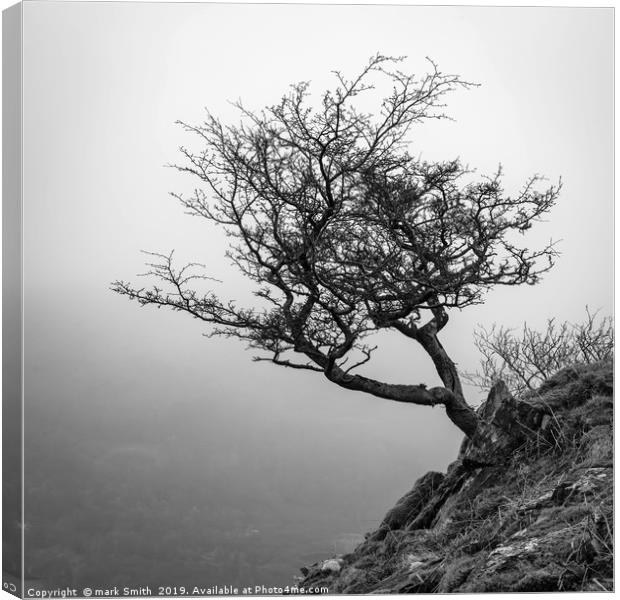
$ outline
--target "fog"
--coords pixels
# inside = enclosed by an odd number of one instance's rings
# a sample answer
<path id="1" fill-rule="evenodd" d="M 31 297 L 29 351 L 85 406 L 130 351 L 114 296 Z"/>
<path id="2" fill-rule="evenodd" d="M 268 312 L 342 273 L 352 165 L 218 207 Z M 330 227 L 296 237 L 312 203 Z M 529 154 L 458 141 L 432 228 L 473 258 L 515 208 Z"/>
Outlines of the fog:
<path id="1" fill-rule="evenodd" d="M 611 9 L 540 9 L 30 2 L 24 5 L 24 221 L 26 578 L 61 585 L 287 585 L 302 565 L 350 549 L 427 470 L 444 470 L 455 456 L 462 437 L 441 409 L 403 405 L 337 388 L 318 375 L 250 361 L 252 355 L 237 341 L 204 337 L 205 325 L 181 314 L 139 307 L 108 289 L 116 278 L 138 282 L 145 258 L 139 250 L 175 252 L 179 262 L 198 260 L 222 283 L 213 286 L 225 296 L 252 302 L 251 289 L 225 259 L 227 238 L 206 221 L 187 216 L 168 192 L 190 192 L 199 183 L 164 165 L 180 161 L 179 145 L 195 143 L 174 121 L 199 122 L 205 107 L 228 122 L 237 118 L 228 101 L 240 98 L 253 109 L 277 102 L 290 83 L 310 79 L 317 94 L 332 83 L 331 69 L 354 75 L 374 53 L 408 56 L 406 70 L 423 71 L 428 55 L 443 69 L 482 85 L 446 98 L 453 121 L 430 122 L 412 131 L 412 149 L 429 161 L 458 157 L 484 175 L 504 164 L 507 190 L 513 194 L 530 174 L 541 173 L 565 185 L 556 209 L 527 237 L 532 246 L 557 238 L 562 256 L 540 285 L 492 290 L 485 304 L 453 314 L 441 340 L 464 372 L 477 367 L 472 337 L 475 324 L 542 327 L 547 317 L 580 320 L 587 305 L 608 315 L 612 310 L 613 106 Z M 439 384 L 428 358 L 401 338 L 382 334 L 378 355 L 364 372 L 393 382 Z M 467 398 L 476 405 L 484 395 L 468 386 Z"/>

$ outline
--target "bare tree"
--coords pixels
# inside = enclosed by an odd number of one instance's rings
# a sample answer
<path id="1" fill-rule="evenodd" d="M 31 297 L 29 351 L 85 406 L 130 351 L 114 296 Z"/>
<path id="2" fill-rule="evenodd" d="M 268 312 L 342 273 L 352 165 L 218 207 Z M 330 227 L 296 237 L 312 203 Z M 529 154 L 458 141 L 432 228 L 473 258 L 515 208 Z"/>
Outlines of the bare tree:
<path id="1" fill-rule="evenodd" d="M 609 317 L 597 318 L 597 313 L 591 313 L 586 306 L 586 320 L 581 323 L 573 323 L 566 321 L 559 323 L 553 318 L 548 319 L 544 331 L 536 331 L 525 323 L 520 333 L 504 327 L 493 326 L 489 330 L 479 327 L 474 334 L 475 344 L 481 355 L 481 369 L 473 373 L 464 373 L 464 379 L 482 389 L 487 389 L 499 380 L 503 380 L 515 394 L 521 394 L 527 391 L 536 389 L 540 384 L 560 370 L 578 363 L 591 363 L 613 359 L 614 333 L 613 319 Z"/>
<path id="2" fill-rule="evenodd" d="M 216 326 L 212 333 L 244 340 L 260 354 L 254 358 L 290 368 L 316 371 L 343 388 L 365 392 L 386 399 L 423 405 L 443 404 L 451 420 L 470 437 L 477 428 L 476 416 L 465 400 L 456 367 L 437 336 L 449 321 L 448 310 L 482 303 L 485 291 L 496 285 L 534 284 L 552 266 L 555 253 L 552 243 L 534 251 L 518 246 L 512 234 L 525 232 L 554 205 L 560 185 L 537 191 L 542 177 L 532 176 L 514 197 L 503 194 L 500 168 L 494 176 L 473 181 L 473 174 L 457 160 L 429 164 L 413 157 L 407 152 L 407 135 L 414 124 L 445 117 L 443 99 L 448 92 L 473 85 L 439 70 L 432 61 L 430 72 L 418 79 L 397 69 L 402 59 L 376 55 L 355 79 L 349 80 L 336 71 L 336 87 L 323 93 L 317 107 L 312 108 L 308 83 L 295 84 L 279 103 L 256 113 L 237 103 L 241 122 L 228 126 L 209 113 L 202 125 L 181 125 L 199 137 L 204 149 L 197 153 L 181 148 L 187 163 L 176 168 L 197 177 L 204 185 L 190 197 L 175 195 L 188 212 L 223 226 L 233 241 L 227 255 L 245 276 L 256 283 L 257 307 L 243 308 L 212 293 L 200 294 L 190 284 L 199 274 L 190 268 L 175 269 L 171 256 L 157 254 L 149 272 L 161 282 L 148 290 L 117 280 L 112 289 L 144 305 L 167 306 Z M 382 329 L 394 330 L 421 345 L 430 357 L 445 387 L 383 382 L 358 373 L 372 357 L 371 335 Z M 359 98 L 373 89 L 376 81 L 392 88 L 372 116 L 356 108 Z"/>

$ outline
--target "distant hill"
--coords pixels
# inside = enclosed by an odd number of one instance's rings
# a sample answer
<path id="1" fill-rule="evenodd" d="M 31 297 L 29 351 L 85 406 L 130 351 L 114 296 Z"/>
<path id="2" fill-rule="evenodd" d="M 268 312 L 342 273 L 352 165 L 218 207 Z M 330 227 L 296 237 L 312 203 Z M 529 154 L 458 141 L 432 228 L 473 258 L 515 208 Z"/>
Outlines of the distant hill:
<path id="1" fill-rule="evenodd" d="M 473 439 L 465 441 L 455 462 L 451 464 L 445 474 L 433 472 L 425 474 L 385 517 L 381 525 L 350 553 L 328 558 L 301 570 L 304 575 L 297 585 L 307 587 L 326 586 L 331 594 L 400 593 L 579 591 L 613 591 L 613 366 L 609 362 L 566 368 L 520 399 L 514 399 L 502 382 L 492 388 L 486 402 L 477 410 L 482 423 Z"/>

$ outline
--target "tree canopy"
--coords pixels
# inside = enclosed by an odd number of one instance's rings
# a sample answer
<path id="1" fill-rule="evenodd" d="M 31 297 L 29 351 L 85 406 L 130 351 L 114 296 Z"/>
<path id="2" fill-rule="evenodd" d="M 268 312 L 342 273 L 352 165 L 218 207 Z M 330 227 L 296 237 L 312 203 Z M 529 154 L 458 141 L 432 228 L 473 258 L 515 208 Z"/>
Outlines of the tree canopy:
<path id="1" fill-rule="evenodd" d="M 241 339 L 258 352 L 256 359 L 291 368 L 317 371 L 339 386 L 394 400 L 429 405 L 444 404 L 451 419 L 469 436 L 477 429 L 475 415 L 464 399 L 457 369 L 436 336 L 449 320 L 449 310 L 483 302 L 485 292 L 496 285 L 534 284 L 552 265 L 556 253 L 552 242 L 536 250 L 521 246 L 519 237 L 552 208 L 561 186 L 541 186 L 542 177 L 533 175 L 514 196 L 503 192 L 501 167 L 491 177 L 478 177 L 457 159 L 429 163 L 409 154 L 411 127 L 428 120 L 445 118 L 444 97 L 455 89 L 473 86 L 456 75 L 443 74 L 431 60 L 429 72 L 419 78 L 399 70 L 403 59 L 375 55 L 354 80 L 335 72 L 336 85 L 313 104 L 308 81 L 293 85 L 278 104 L 255 112 L 236 102 L 241 121 L 229 126 L 208 112 L 203 124 L 182 126 L 199 137 L 202 148 L 198 153 L 181 148 L 185 163 L 175 167 L 198 178 L 203 186 L 191 196 L 173 194 L 188 212 L 223 226 L 231 240 L 228 256 L 241 273 L 256 284 L 257 307 L 242 307 L 222 300 L 214 293 L 200 294 L 191 286 L 194 279 L 204 277 L 192 264 L 177 269 L 171 255 L 155 254 L 150 273 L 160 281 L 151 288 L 138 288 L 124 281 L 115 282 L 112 289 L 144 305 L 168 306 L 216 326 L 211 333 Z M 372 334 L 389 328 L 421 344 L 430 356 L 445 387 L 387 383 L 362 375 L 358 370 L 373 357 Z M 373 114 L 359 109 L 360 100 L 387 83 L 390 89 Z"/>

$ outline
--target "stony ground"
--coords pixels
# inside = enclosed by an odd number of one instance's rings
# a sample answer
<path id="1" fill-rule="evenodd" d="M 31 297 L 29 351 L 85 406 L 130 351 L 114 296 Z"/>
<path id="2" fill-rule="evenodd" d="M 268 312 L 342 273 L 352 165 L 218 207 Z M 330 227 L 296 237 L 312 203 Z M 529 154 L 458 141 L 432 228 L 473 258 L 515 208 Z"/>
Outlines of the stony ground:
<path id="1" fill-rule="evenodd" d="M 327 586 L 331 593 L 511 592 L 580 590 L 596 591 L 613 590 L 613 372 L 611 364 L 580 365 L 557 373 L 536 391 L 516 401 L 502 383 L 495 386 L 478 412 L 482 424 L 473 440 L 465 441 L 457 459 L 444 474 L 432 472 L 423 476 L 387 515 L 379 529 L 366 535 L 366 539 L 350 554 L 332 557 L 302 569 L 301 586 Z"/>

